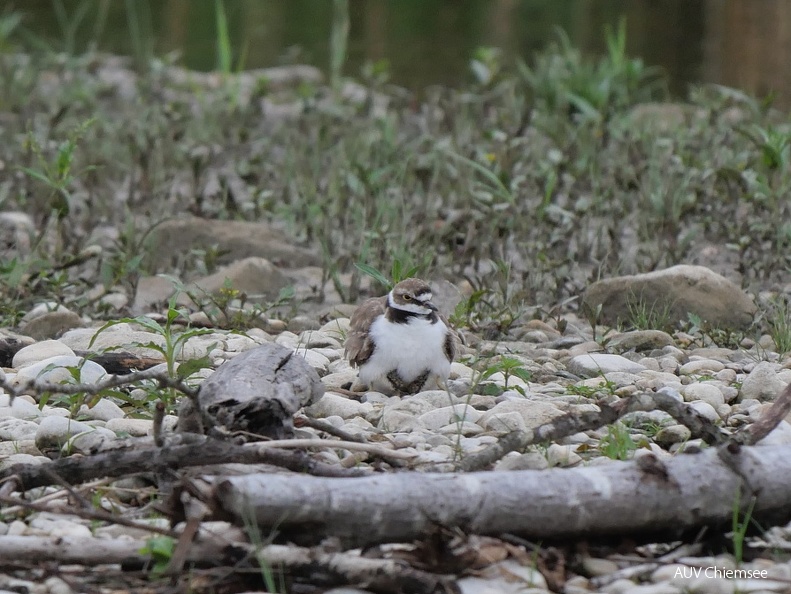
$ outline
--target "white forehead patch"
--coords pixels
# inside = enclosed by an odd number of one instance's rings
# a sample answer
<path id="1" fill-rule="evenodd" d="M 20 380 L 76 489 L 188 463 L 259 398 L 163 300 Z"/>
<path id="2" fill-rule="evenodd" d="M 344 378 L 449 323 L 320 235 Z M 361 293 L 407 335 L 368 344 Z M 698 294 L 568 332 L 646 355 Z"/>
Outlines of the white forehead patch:
<path id="1" fill-rule="evenodd" d="M 430 301 L 432 301 L 431 300 L 433 296 L 431 292 L 426 292 L 416 296 L 416 300 L 417 300 L 424 303 Z"/>

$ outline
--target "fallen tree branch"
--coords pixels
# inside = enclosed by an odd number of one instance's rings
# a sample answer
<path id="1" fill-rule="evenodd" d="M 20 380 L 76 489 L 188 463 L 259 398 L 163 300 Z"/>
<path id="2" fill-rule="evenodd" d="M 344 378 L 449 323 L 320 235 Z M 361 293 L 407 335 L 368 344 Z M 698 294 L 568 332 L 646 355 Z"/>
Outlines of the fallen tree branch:
<path id="1" fill-rule="evenodd" d="M 198 390 L 186 384 L 181 378 L 171 377 L 165 370 L 151 368 L 123 375 L 109 375 L 94 383 L 60 383 L 46 382 L 33 378 L 12 382 L 0 374 L 0 386 L 10 397 L 11 402 L 15 397 L 26 394 L 34 396 L 47 392 L 63 394 L 77 394 L 82 393 L 97 394 L 105 390 L 116 388 L 147 380 L 153 380 L 158 382 L 162 388 L 175 388 L 192 399 L 196 396 Z"/>
<path id="2" fill-rule="evenodd" d="M 351 553 L 335 553 L 322 550 L 280 545 L 270 545 L 259 547 L 245 543 L 229 543 L 215 539 L 191 544 L 184 561 L 189 565 L 207 567 L 224 565 L 240 567 L 267 567 L 273 571 L 284 570 L 293 576 L 315 579 L 317 575 L 323 575 L 325 580 L 337 584 L 352 584 L 381 594 L 397 594 L 403 592 L 414 594 L 426 594 L 455 591 L 452 577 L 415 569 L 399 561 L 387 559 L 370 559 Z M 147 549 L 147 541 L 132 540 L 62 537 L 0 536 L 0 566 L 14 567 L 22 560 L 35 559 L 38 563 L 52 561 L 64 564 L 77 564 L 89 566 L 120 564 L 129 567 L 146 567 L 152 563 L 151 556 L 140 551 Z"/>
<path id="3" fill-rule="evenodd" d="M 702 439 L 711 445 L 723 443 L 727 438 L 714 424 L 680 399 L 682 398 L 666 388 L 654 393 L 641 393 L 622 400 L 611 406 L 599 401 L 600 412 L 569 413 L 530 430 L 509 432 L 496 443 L 481 451 L 467 456 L 459 465 L 460 470 L 467 472 L 486 468 L 510 452 L 523 450 L 530 445 L 555 441 L 582 431 L 593 430 L 613 423 L 618 419 L 631 412 L 659 410 L 665 411 L 682 424 L 689 428 L 693 437 Z"/>
<path id="4" fill-rule="evenodd" d="M 769 410 L 763 413 L 757 421 L 739 431 L 733 438 L 733 441 L 741 445 L 753 445 L 765 437 L 778 426 L 781 421 L 786 417 L 791 409 L 791 384 L 789 384 L 775 400 Z"/>
<path id="5" fill-rule="evenodd" d="M 144 472 L 162 472 L 173 469 L 231 463 L 250 464 L 266 463 L 294 471 L 327 476 L 362 476 L 369 473 L 362 469 L 347 469 L 313 460 L 303 452 L 280 451 L 266 442 L 260 442 L 241 445 L 190 434 L 191 443 L 166 446 L 161 448 L 153 447 L 151 438 L 135 440 L 137 447 L 112 450 L 85 457 L 70 457 L 57 460 L 47 464 L 16 464 L 0 471 L 0 482 L 13 481 L 17 489 L 24 490 L 64 482 L 74 485 L 100 477 L 117 477 Z M 377 448 L 377 455 L 385 454 L 397 457 L 408 455 L 368 445 L 368 449 Z M 309 445 L 321 446 L 324 442 L 329 447 L 346 447 L 346 445 L 336 446 L 337 442 L 309 440 Z M 365 444 L 353 443 L 348 445 L 359 447 Z"/>
<path id="6" fill-rule="evenodd" d="M 252 513 L 263 532 L 277 528 L 285 537 L 302 544 L 329 536 L 339 537 L 345 546 L 361 546 L 378 543 L 410 541 L 428 533 L 434 527 L 458 528 L 467 533 L 487 535 L 511 533 L 531 539 L 578 538 L 588 535 L 616 534 L 668 530 L 675 531 L 732 519 L 734 499 L 745 486 L 742 477 L 750 476 L 750 487 L 757 496 L 754 514 L 775 513 L 791 517 L 791 459 L 785 446 L 742 447 L 735 455 L 738 473 L 721 459 L 716 448 L 694 454 L 680 455 L 664 463 L 654 458 L 652 465 L 639 460 L 592 467 L 538 471 L 481 472 L 462 474 L 402 473 L 347 479 L 261 474 L 213 479 L 213 507 L 222 518 L 231 517 L 240 522 Z"/>

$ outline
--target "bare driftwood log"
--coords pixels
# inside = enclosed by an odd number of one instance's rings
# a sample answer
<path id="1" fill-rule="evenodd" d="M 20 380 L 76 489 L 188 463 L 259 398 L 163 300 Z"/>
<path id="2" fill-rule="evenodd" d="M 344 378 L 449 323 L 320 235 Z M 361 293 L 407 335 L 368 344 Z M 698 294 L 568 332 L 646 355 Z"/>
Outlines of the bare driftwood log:
<path id="1" fill-rule="evenodd" d="M 711 448 L 696 454 L 680 455 L 664 463 L 650 454 L 635 461 L 592 467 L 538 471 L 482 472 L 464 474 L 402 473 L 347 479 L 264 475 L 258 474 L 220 479 L 214 483 L 214 508 L 224 516 L 230 515 L 238 522 L 252 513 L 263 531 L 276 529 L 301 544 L 328 536 L 338 536 L 346 546 L 360 546 L 385 542 L 403 542 L 421 537 L 437 525 L 483 535 L 514 534 L 531 539 L 560 538 L 682 529 L 730 520 L 736 495 L 742 491 L 740 501 L 756 497 L 754 513 L 791 516 L 791 460 L 786 446 L 735 447 L 728 460 L 722 460 L 718 449 Z"/>
<path id="2" fill-rule="evenodd" d="M 285 347 L 272 343 L 246 351 L 220 366 L 201 386 L 197 396 L 197 412 L 193 400 L 185 400 L 179 413 L 179 430 L 202 434 L 217 426 L 228 432 L 239 432 L 279 439 L 290 437 L 293 431 L 292 415 L 302 407 L 316 402 L 324 394 L 324 387 L 316 372 L 301 357 Z"/>

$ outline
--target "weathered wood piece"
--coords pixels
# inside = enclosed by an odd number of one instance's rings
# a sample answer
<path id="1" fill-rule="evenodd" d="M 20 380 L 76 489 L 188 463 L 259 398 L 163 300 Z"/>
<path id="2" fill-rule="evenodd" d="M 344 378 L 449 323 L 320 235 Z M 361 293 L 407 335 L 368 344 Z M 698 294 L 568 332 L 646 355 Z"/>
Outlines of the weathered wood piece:
<path id="1" fill-rule="evenodd" d="M 215 426 L 227 432 L 241 432 L 277 439 L 291 437 L 293 430 L 292 415 L 302 407 L 316 402 L 324 393 L 324 387 L 317 373 L 300 356 L 289 349 L 276 344 L 271 343 L 246 351 L 220 366 L 201 386 L 197 396 L 197 412 L 192 401 L 185 401 L 179 413 L 179 430 L 203 434 Z"/>
<path id="2" fill-rule="evenodd" d="M 741 491 L 741 502 L 756 496 L 754 513 L 791 516 L 791 460 L 786 446 L 742 447 L 725 462 L 715 447 L 696 454 L 680 455 L 664 463 L 655 458 L 592 467 L 538 471 L 482 472 L 464 474 L 400 473 L 350 479 L 321 478 L 302 476 L 251 475 L 218 479 L 213 486 L 216 510 L 240 521 L 253 513 L 263 531 L 276 530 L 300 544 L 336 535 L 345 545 L 354 547 L 386 542 L 408 542 L 429 533 L 437 525 L 482 535 L 515 534 L 533 540 L 682 529 L 731 520 L 736 495 Z"/>
<path id="3" fill-rule="evenodd" d="M 45 464 L 15 464 L 0 471 L 0 485 L 12 480 L 19 491 L 63 482 L 74 485 L 101 477 L 117 477 L 144 472 L 162 472 L 171 469 L 234 463 L 243 464 L 269 464 L 298 472 L 314 473 L 327 476 L 362 476 L 368 473 L 363 469 L 350 469 L 315 461 L 303 452 L 283 451 L 270 446 L 269 442 L 240 445 L 195 435 L 199 439 L 185 443 L 155 447 L 151 438 L 142 438 L 133 442 L 136 446 L 99 453 L 88 457 L 67 457 Z"/>
<path id="4" fill-rule="evenodd" d="M 454 580 L 451 576 L 439 575 L 416 569 L 396 560 L 388 559 L 369 559 L 354 553 L 342 553 L 280 545 L 255 546 L 244 542 L 230 542 L 226 539 L 219 538 L 191 544 L 184 561 L 189 565 L 206 567 L 223 566 L 258 568 L 261 562 L 276 571 L 284 570 L 293 576 L 337 584 L 355 584 L 375 592 L 425 594 L 454 591 Z M 0 536 L 0 567 L 14 567 L 31 561 L 95 566 L 118 564 L 130 568 L 151 566 L 153 562 L 149 554 L 141 553 L 149 546 L 144 540 L 101 539 L 95 538 L 20 536 Z"/>

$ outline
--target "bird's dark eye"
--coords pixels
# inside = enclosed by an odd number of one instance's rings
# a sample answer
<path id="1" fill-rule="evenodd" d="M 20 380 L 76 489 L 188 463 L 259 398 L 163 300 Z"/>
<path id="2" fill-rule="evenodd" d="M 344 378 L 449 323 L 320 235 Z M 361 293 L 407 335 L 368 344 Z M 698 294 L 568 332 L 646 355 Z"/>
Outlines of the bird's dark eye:
<path id="1" fill-rule="evenodd" d="M 410 301 L 412 300 L 412 296 L 408 294 L 405 294 L 403 297 L 405 301 Z"/>

